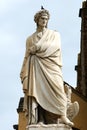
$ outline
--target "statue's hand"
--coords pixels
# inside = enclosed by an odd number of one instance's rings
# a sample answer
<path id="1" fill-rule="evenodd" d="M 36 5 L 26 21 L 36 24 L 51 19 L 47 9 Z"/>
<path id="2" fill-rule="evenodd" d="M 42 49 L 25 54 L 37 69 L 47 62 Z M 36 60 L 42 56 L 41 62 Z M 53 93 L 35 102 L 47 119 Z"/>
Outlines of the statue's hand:
<path id="1" fill-rule="evenodd" d="M 22 77 L 23 73 L 23 72 L 20 73 L 21 83 L 23 83 L 23 75 Z"/>
<path id="2" fill-rule="evenodd" d="M 24 88 L 23 91 L 26 95 L 27 91 L 26 88 L 25 90 Z"/>
<path id="3" fill-rule="evenodd" d="M 27 91 L 27 84 L 28 80 L 27 75 L 25 78 L 24 76 L 23 83 L 23 92 L 26 93 Z"/>

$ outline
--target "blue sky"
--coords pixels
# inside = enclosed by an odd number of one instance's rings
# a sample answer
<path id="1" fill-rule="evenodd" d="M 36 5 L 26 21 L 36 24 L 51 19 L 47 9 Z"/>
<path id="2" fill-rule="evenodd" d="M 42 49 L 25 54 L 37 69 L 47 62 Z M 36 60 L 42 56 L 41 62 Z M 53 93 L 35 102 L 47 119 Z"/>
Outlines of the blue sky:
<path id="1" fill-rule="evenodd" d="M 80 49 L 80 37 L 81 19 L 78 17 L 79 13 L 79 9 L 81 8 L 82 4 L 82 0 L 30 0 L 0 0 L 0 85 L 1 89 L 0 96 L 0 105 L 1 103 L 0 112 L 0 130 L 7 130 L 5 129 L 11 130 L 13 125 L 14 124 L 18 123 L 18 115 L 16 111 L 16 109 L 18 106 L 19 100 L 23 95 L 22 91 L 22 87 L 19 76 L 21 68 L 25 50 L 25 42 L 27 37 L 35 31 L 36 27 L 35 22 L 34 24 L 33 18 L 34 14 L 39 10 L 42 4 L 44 8 L 48 9 L 51 15 L 48 26 L 50 30 L 51 29 L 59 31 L 61 35 L 62 48 L 63 62 L 63 76 L 64 80 L 74 87 L 76 86 L 76 73 L 74 69 L 74 68 L 77 63 L 77 54 L 79 53 Z"/>

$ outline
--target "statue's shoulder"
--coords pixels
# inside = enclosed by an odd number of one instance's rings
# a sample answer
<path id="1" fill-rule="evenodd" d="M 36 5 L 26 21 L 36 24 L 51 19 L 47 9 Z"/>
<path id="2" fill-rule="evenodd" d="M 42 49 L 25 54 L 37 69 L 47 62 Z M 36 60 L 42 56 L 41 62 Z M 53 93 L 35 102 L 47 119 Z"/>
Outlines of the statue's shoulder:
<path id="1" fill-rule="evenodd" d="M 34 38 L 35 33 L 34 33 L 30 35 L 29 35 L 26 40 L 26 43 L 29 44 L 32 40 L 33 36 Z"/>
<path id="2" fill-rule="evenodd" d="M 53 32 L 55 34 L 60 35 L 60 33 L 56 30 L 47 29 L 50 31 L 48 32 Z"/>
<path id="3" fill-rule="evenodd" d="M 56 30 L 49 30 L 50 33 L 51 31 L 53 35 L 59 37 L 60 37 L 60 33 Z"/>
<path id="4" fill-rule="evenodd" d="M 34 33 L 30 35 L 29 35 L 26 40 L 27 42 L 27 40 L 31 40 L 35 33 Z"/>
<path id="5" fill-rule="evenodd" d="M 60 33 L 56 30 L 54 30 L 55 34 L 56 34 L 60 36 Z"/>

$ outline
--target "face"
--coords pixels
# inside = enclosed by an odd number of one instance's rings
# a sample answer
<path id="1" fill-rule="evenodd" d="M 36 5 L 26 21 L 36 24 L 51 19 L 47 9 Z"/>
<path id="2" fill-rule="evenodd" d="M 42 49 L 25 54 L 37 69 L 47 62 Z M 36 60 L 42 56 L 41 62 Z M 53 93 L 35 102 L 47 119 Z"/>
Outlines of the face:
<path id="1" fill-rule="evenodd" d="M 44 15 L 40 17 L 38 22 L 38 26 L 45 27 L 47 26 L 48 20 L 48 16 L 46 15 Z"/>

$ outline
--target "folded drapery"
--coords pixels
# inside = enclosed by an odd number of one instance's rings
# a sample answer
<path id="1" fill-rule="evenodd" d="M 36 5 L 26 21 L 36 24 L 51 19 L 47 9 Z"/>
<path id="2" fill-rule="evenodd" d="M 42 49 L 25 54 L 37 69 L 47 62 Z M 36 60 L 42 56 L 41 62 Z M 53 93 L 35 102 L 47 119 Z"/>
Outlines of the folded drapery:
<path id="1" fill-rule="evenodd" d="M 46 31 L 41 38 L 42 39 L 37 40 L 37 32 L 36 32 L 30 36 L 27 40 L 26 45 L 26 51 L 24 61 L 21 72 L 21 78 L 23 82 L 23 89 L 27 91 L 26 92 L 27 96 L 34 97 L 37 103 L 41 105 L 44 109 L 55 114 L 61 115 L 65 115 L 66 113 L 66 106 L 67 100 L 66 102 L 66 97 L 63 86 L 62 70 L 61 72 L 62 66 L 61 51 L 61 47 L 60 36 L 58 32 L 51 30 L 47 29 Z M 31 48 L 33 47 L 35 48 L 33 53 L 32 54 Z M 24 78 L 24 82 L 23 80 Z"/>

